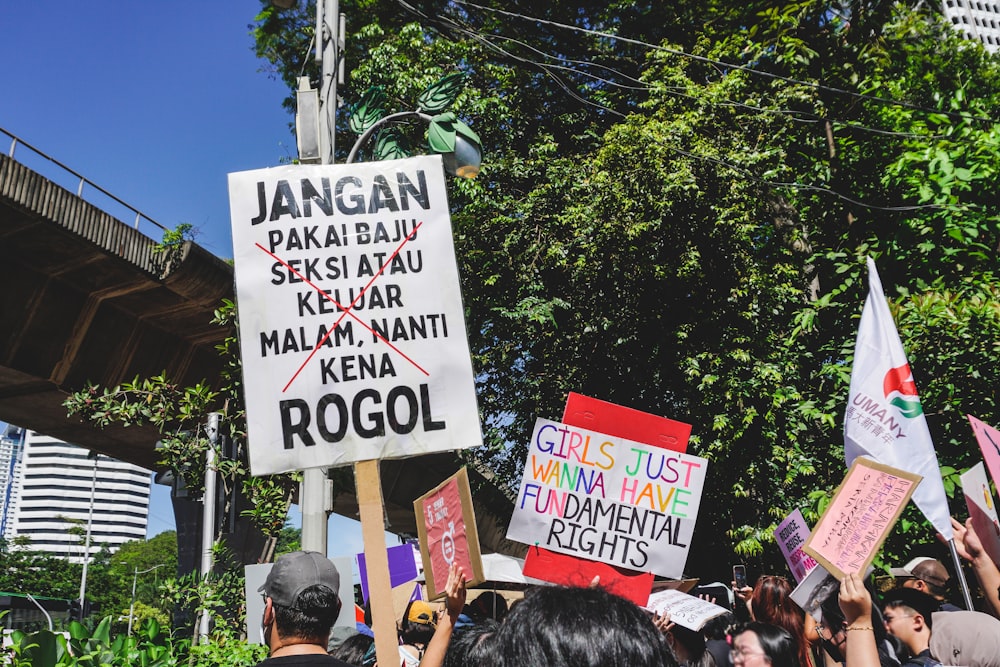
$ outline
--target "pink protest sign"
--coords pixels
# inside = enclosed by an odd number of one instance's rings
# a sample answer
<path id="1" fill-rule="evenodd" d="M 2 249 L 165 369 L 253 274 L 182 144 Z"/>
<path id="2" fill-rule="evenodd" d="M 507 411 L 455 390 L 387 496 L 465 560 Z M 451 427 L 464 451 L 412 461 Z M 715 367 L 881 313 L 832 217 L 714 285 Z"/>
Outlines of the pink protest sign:
<path id="1" fill-rule="evenodd" d="M 986 465 L 995 484 L 1000 488 L 1000 431 L 988 425 L 971 415 L 967 415 L 983 455 Z"/>
<path id="2" fill-rule="evenodd" d="M 922 477 L 912 473 L 887 466 L 863 457 L 857 457 L 803 549 L 839 579 L 850 573 L 863 574 L 898 518 Z"/>
<path id="3" fill-rule="evenodd" d="M 484 581 L 476 526 L 467 471 L 463 467 L 453 476 L 414 502 L 424 571 L 429 598 L 433 599 L 443 594 L 451 564 L 456 563 L 463 568 L 468 586 Z"/>
<path id="4" fill-rule="evenodd" d="M 811 533 L 800 511 L 796 509 L 778 525 L 774 532 L 775 538 L 782 553 L 797 583 L 802 581 L 805 577 L 818 563 L 802 550 Z"/>

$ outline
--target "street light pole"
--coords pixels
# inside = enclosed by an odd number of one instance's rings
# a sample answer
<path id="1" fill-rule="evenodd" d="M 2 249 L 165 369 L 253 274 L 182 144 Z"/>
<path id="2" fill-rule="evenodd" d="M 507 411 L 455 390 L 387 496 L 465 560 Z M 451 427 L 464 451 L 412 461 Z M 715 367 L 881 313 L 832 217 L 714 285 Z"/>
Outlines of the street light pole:
<path id="1" fill-rule="evenodd" d="M 334 163 L 338 80 L 341 76 L 340 43 L 343 32 L 343 18 L 339 13 L 339 0 L 316 0 L 316 58 L 321 64 L 320 100 L 319 111 L 320 115 L 319 150 L 321 165 Z M 326 468 L 311 468 L 303 471 L 300 493 L 301 527 L 301 549 L 327 554 L 327 544 L 329 513 L 332 506 L 332 491 Z"/>
<path id="2" fill-rule="evenodd" d="M 96 491 L 96 484 L 98 465 L 100 454 L 95 452 L 91 452 L 94 456 L 94 461 L 92 477 L 92 483 L 88 518 L 85 539 L 81 580 L 79 595 L 80 615 L 78 620 L 82 622 L 85 613 L 84 609 L 89 559 L 89 554 L 91 539 Z"/>
<path id="3" fill-rule="evenodd" d="M 144 570 L 140 571 L 135 567 L 131 596 L 128 625 L 127 635 L 131 636 L 133 623 L 137 581 L 138 574 L 144 574 L 168 565 L 166 564 L 159 564 Z"/>
<path id="4" fill-rule="evenodd" d="M 206 426 L 206 433 L 209 443 L 206 453 L 202 517 L 202 553 L 200 569 L 200 574 L 203 579 L 210 575 L 214 567 L 214 559 L 213 548 L 215 536 L 215 507 L 217 472 L 216 455 L 221 414 L 217 412 L 208 413 L 208 422 Z M 207 606 L 201 610 L 198 633 L 199 640 L 204 640 L 208 635 L 210 627 L 210 615 Z"/>

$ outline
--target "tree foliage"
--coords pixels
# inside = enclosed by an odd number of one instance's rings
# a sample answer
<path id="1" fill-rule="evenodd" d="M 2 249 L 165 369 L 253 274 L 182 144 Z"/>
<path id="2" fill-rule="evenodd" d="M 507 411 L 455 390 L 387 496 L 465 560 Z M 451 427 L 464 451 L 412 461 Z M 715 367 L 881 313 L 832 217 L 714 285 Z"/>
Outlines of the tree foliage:
<path id="1" fill-rule="evenodd" d="M 154 426 L 162 436 L 157 445 L 160 456 L 159 463 L 171 472 L 176 488 L 183 488 L 188 498 L 197 499 L 203 495 L 207 449 L 213 445 L 206 428 L 209 413 L 218 411 L 220 432 L 216 438 L 215 468 L 227 502 L 221 512 L 228 513 L 229 503 L 238 503 L 241 495 L 249 500 L 249 507 L 242 511 L 269 540 L 258 560 L 264 562 L 269 559 L 279 532 L 284 525 L 291 499 L 294 480 L 289 476 L 250 477 L 244 449 L 246 445 L 246 427 L 236 335 L 236 311 L 234 302 L 227 300 L 215 311 L 213 322 L 231 332 L 217 350 L 227 363 L 221 378 L 182 388 L 164 375 L 136 379 L 114 387 L 101 387 L 91 384 L 70 396 L 65 402 L 69 415 L 77 414 L 101 428 L 114 424 L 125 426 L 140 424 Z M 235 456 L 224 456 L 223 441 L 234 443 Z M 220 527 L 217 539 L 224 538 Z"/>
<path id="2" fill-rule="evenodd" d="M 755 560 L 761 568 L 782 568 L 770 531 L 794 507 L 814 521 L 843 475 L 842 424 L 858 320 L 865 293 L 864 256 L 875 258 L 917 380 L 950 494 L 957 474 L 980 458 L 964 414 L 1000 421 L 995 366 L 999 337 L 997 260 L 1000 237 L 997 60 L 958 35 L 924 4 L 914 8 L 891 2 L 826 3 L 809 0 L 768 3 L 415 2 L 342 1 L 348 16 L 346 106 L 338 117 L 343 153 L 355 103 L 375 86 L 390 110 L 403 110 L 431 81 L 461 71 L 468 79 L 453 108 L 481 137 L 487 154 L 479 180 L 452 182 L 453 222 L 488 453 L 476 453 L 509 489 L 516 485 L 534 417 L 558 418 L 570 390 L 694 424 L 690 451 L 712 462 L 689 567 L 694 575 L 721 577 L 732 558 Z M 258 53 L 286 77 L 304 66 L 299 56 L 311 6 L 287 13 L 267 6 L 255 25 Z M 934 541 L 926 524 L 910 512 L 885 548 L 886 561 L 908 554 L 915 543 Z"/>

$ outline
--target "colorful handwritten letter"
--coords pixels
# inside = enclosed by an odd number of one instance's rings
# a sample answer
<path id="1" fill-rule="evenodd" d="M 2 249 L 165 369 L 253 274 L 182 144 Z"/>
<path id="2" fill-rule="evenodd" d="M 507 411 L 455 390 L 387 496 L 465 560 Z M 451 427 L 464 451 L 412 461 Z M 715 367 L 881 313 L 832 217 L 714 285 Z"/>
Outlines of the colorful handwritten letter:
<path id="1" fill-rule="evenodd" d="M 861 575 L 869 564 L 896 521 L 922 477 L 878 463 L 864 457 L 858 457 L 852 465 L 845 478 L 803 549 L 839 579 L 851 572 Z"/>
<path id="2" fill-rule="evenodd" d="M 698 510 L 708 462 L 703 458 L 664 449 L 539 418 L 535 426 L 520 487 L 507 537 L 521 542 L 630 569 L 650 571 L 671 578 L 681 578 Z"/>

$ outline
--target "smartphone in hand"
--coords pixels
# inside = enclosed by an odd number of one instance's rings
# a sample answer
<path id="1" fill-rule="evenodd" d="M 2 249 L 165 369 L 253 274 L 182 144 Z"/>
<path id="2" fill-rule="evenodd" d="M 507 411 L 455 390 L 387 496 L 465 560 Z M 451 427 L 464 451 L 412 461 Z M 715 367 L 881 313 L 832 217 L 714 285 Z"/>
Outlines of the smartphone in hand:
<path id="1" fill-rule="evenodd" d="M 734 587 L 738 590 L 747 586 L 746 572 L 745 565 L 739 564 L 733 566 L 733 575 Z"/>

